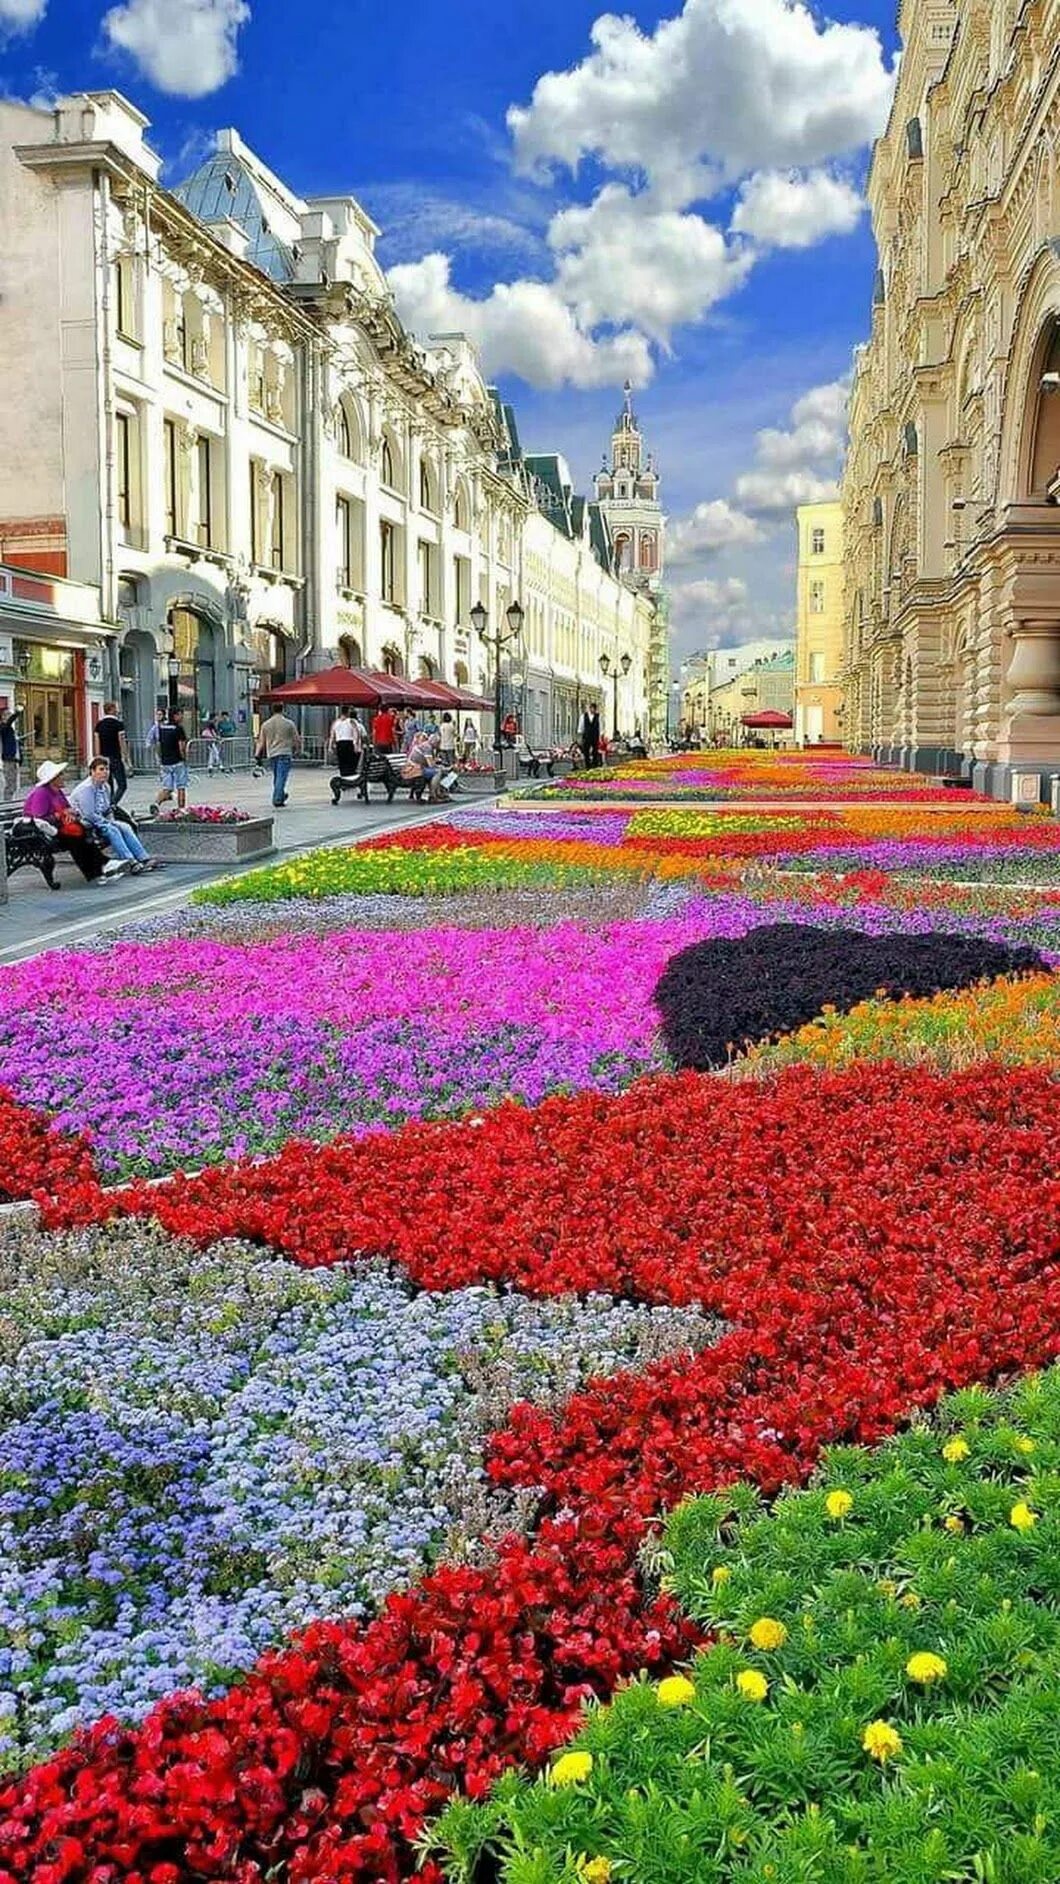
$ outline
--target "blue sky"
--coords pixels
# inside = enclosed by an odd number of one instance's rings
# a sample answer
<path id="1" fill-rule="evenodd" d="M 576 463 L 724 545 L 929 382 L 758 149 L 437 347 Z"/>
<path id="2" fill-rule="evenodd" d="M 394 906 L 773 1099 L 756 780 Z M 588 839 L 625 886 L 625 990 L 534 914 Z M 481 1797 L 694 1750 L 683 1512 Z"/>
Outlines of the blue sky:
<path id="1" fill-rule="evenodd" d="M 792 609 L 790 500 L 823 489 L 835 470 L 842 433 L 840 381 L 866 328 L 874 260 L 867 219 L 858 206 L 870 141 L 886 112 L 895 46 L 892 0 L 834 0 L 827 14 L 793 0 L 687 0 L 637 6 L 625 27 L 593 31 L 602 9 L 586 0 L 542 0 L 515 10 L 488 0 L 409 1 L 400 9 L 346 0 L 119 0 L 0 0 L 3 91 L 20 98 L 115 84 L 144 109 L 173 183 L 199 160 L 214 130 L 231 123 L 299 193 L 356 193 L 384 228 L 380 249 L 406 320 L 418 330 L 464 324 L 483 348 L 487 368 L 517 405 L 525 445 L 563 450 L 583 484 L 600 460 L 627 369 L 638 382 L 637 408 L 662 470 L 676 557 L 671 569 L 679 650 L 786 630 Z"/>

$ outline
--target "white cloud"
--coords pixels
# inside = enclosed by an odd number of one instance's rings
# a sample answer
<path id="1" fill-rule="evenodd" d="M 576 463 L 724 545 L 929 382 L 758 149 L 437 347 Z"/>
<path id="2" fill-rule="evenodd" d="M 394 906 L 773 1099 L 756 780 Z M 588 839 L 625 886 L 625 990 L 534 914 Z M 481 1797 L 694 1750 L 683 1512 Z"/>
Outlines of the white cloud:
<path id="1" fill-rule="evenodd" d="M 390 270 L 389 279 L 401 320 L 422 338 L 436 332 L 463 331 L 479 349 L 487 376 L 514 373 L 539 388 L 557 388 L 567 383 L 584 388 L 614 385 L 629 377 L 637 386 L 647 383 L 654 371 L 650 349 L 644 336 L 629 330 L 598 336 L 585 331 L 551 284 L 527 280 L 495 285 L 489 296 L 479 300 L 461 293 L 451 284 L 451 260 L 446 254 L 434 253 L 413 264 L 402 264 Z"/>
<path id="2" fill-rule="evenodd" d="M 700 216 L 662 207 L 647 194 L 634 195 L 621 184 L 606 185 L 588 206 L 571 207 L 555 215 L 547 238 L 558 257 L 555 285 L 562 298 L 573 306 L 581 323 L 590 329 L 600 323 L 632 323 L 658 343 L 666 346 L 673 327 L 698 320 L 714 305 L 742 285 L 755 259 L 745 246 L 729 247 L 722 232 Z"/>
<path id="3" fill-rule="evenodd" d="M 131 55 L 145 77 L 161 91 L 190 98 L 206 96 L 221 87 L 238 69 L 237 38 L 240 27 L 251 17 L 247 0 L 125 0 L 124 4 L 113 7 L 104 15 L 103 30 L 112 47 Z"/>
<path id="4" fill-rule="evenodd" d="M 425 253 L 459 246 L 475 250 L 478 254 L 505 255 L 538 262 L 546 252 L 542 234 L 517 216 L 448 197 L 414 182 L 400 182 L 368 184 L 357 193 L 381 226 L 386 255 L 391 261 L 417 259 Z"/>
<path id="5" fill-rule="evenodd" d="M 558 162 L 572 168 L 591 154 L 611 168 L 645 174 L 686 203 L 703 194 L 703 167 L 719 167 L 730 180 L 760 169 L 815 165 L 864 147 L 884 126 L 892 95 L 895 72 L 886 65 L 877 31 L 857 24 L 818 23 L 802 0 L 686 0 L 682 11 L 647 35 L 630 19 L 604 14 L 590 32 L 594 50 L 576 68 L 542 75 L 527 107 L 513 107 L 507 116 L 519 160 L 527 169 Z"/>
<path id="6" fill-rule="evenodd" d="M 758 518 L 780 521 L 791 517 L 796 507 L 802 504 L 827 501 L 837 497 L 837 479 L 819 476 L 807 470 L 790 470 L 786 472 L 752 471 L 737 478 L 734 491 L 737 500 Z"/>
<path id="7" fill-rule="evenodd" d="M 756 543 L 762 535 L 761 527 L 756 520 L 722 498 L 698 504 L 690 515 L 671 525 L 667 532 L 666 555 L 668 566 L 681 567 L 725 550 Z"/>
<path id="8" fill-rule="evenodd" d="M 808 173 L 771 171 L 757 172 L 743 185 L 731 221 L 731 230 L 765 247 L 799 249 L 811 247 L 829 236 L 850 234 L 857 225 L 865 208 L 863 199 L 850 183 L 819 168 Z"/>
<path id="9" fill-rule="evenodd" d="M 47 0 L 0 0 L 0 32 L 15 32 L 28 31 L 42 19 L 46 10 Z"/>

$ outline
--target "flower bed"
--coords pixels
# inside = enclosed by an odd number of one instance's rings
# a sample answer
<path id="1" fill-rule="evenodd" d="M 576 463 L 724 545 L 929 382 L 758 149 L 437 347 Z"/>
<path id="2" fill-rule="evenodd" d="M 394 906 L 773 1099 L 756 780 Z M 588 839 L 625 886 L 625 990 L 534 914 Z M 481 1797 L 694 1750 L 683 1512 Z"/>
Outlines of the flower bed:
<path id="1" fill-rule="evenodd" d="M 273 837 L 274 821 L 271 817 L 253 817 L 237 813 L 202 816 L 178 814 L 168 818 L 161 816 L 143 825 L 143 837 L 152 854 L 166 861 L 234 863 L 268 854 L 274 849 Z"/>
<path id="2" fill-rule="evenodd" d="M 246 823 L 251 821 L 251 814 L 237 808 L 221 808 L 201 806 L 161 810 L 158 814 L 158 822 L 162 824 L 179 824 L 183 825 L 204 824 L 212 825 Z"/>
<path id="3" fill-rule="evenodd" d="M 540 797 L 598 800 L 664 797 L 703 803 L 728 798 L 807 798 L 867 797 L 894 802 L 953 802 L 954 793 L 929 777 L 876 766 L 871 760 L 838 752 L 828 757 L 805 752 L 718 751 L 698 755 L 686 754 L 575 773 L 561 784 L 549 783 L 535 790 Z M 961 801 L 972 801 L 979 795 L 961 791 Z"/>
<path id="4" fill-rule="evenodd" d="M 1031 1044 L 1052 1006 L 1060 933 L 1054 826 L 1000 809 L 837 801 L 817 810 L 474 812 L 248 878 L 104 951 L 52 956 L 2 972 L 11 1121 L 51 1182 L 47 1235 L 15 1245 L 0 1334 L 2 1421 L 0 1666 L 11 1760 L 41 1751 L 94 1713 L 117 1712 L 0 1789 L 0 1883 L 109 1884 L 118 1877 L 387 1881 L 413 1875 L 421 1827 L 456 1788 L 478 1797 L 513 1764 L 538 1768 L 578 1725 L 584 1700 L 686 1659 L 702 1625 L 645 1577 L 642 1550 L 666 1508 L 743 1476 L 769 1496 L 804 1480 L 836 1440 L 874 1442 L 950 1388 L 1048 1364 L 1060 1351 L 1060 1182 L 1054 1068 Z M 846 1071 L 797 1066 L 763 1074 L 755 1054 L 730 1078 L 671 1072 L 655 992 L 685 953 L 705 949 L 725 956 L 733 995 L 770 1034 L 827 996 L 814 1036 L 848 1027 L 858 1049 Z M 979 1058 L 970 1076 L 932 1073 L 923 1017 L 939 1010 L 1040 1066 Z M 1039 890 L 926 879 L 925 866 L 970 858 Z M 949 985 L 929 999 L 861 1000 L 872 959 L 892 988 Z M 92 1161 L 111 1179 L 209 1167 L 103 1194 Z M 18 1099 L 89 1135 L 74 1143 L 18 1111 Z M 966 980 L 1035 963 L 1045 967 L 965 989 Z M 760 1055 L 798 1053 L 798 1029 Z"/>
<path id="5" fill-rule="evenodd" d="M 546 1884 L 635 1879 L 641 1884 L 672 1884 L 672 1880 L 825 1877 L 837 1884 L 987 1877 L 1032 1884 L 1056 1874 L 1060 1851 L 1053 1806 L 1060 1784 L 1055 1717 L 1060 1688 L 1060 1611 L 1054 1569 L 1060 1538 L 1060 1374 L 1056 1371 L 1006 1397 L 968 1392 L 943 1404 L 938 1419 L 873 1452 L 844 1450 L 829 1454 L 812 1490 L 781 1497 L 768 1517 L 745 1488 L 680 1507 L 666 1529 L 668 1581 L 717 1643 L 682 1675 L 629 1685 L 609 1709 L 596 1712 L 542 1781 L 508 1778 L 485 1805 L 452 1804 L 436 1835 L 456 1878 L 488 1876 Z"/>

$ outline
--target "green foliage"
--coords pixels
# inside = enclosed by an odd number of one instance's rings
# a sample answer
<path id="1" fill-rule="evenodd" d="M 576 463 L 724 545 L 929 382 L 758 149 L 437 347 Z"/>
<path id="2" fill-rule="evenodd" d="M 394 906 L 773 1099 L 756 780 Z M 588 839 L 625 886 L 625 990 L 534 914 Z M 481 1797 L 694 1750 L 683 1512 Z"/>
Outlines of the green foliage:
<path id="1" fill-rule="evenodd" d="M 694 1692 L 640 1682 L 588 1715 L 573 1747 L 593 1757 L 589 1775 L 566 1785 L 508 1775 L 483 1805 L 454 1801 L 433 1831 L 450 1877 L 465 1884 L 496 1877 L 513 1884 L 903 1884 L 1060 1884 L 1060 1368 L 1002 1395 L 969 1389 L 946 1400 L 933 1423 L 921 1423 L 878 1449 L 836 1448 L 808 1491 L 784 1493 L 768 1512 L 748 1487 L 688 1501 L 671 1515 L 653 1565 L 713 1641 L 688 1670 Z M 765 1619 L 781 1626 L 775 1647 L 755 1647 L 751 1631 Z M 763 1699 L 754 1699 L 755 1676 L 769 1683 Z"/>

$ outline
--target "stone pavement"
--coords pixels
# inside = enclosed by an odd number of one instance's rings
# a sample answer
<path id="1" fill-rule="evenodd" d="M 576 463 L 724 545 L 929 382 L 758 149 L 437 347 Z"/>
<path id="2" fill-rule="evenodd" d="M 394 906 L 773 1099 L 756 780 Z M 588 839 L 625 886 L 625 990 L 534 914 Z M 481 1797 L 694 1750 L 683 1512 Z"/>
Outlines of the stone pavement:
<path id="1" fill-rule="evenodd" d="M 8 901 L 0 904 L 0 963 L 13 962 L 54 947 L 70 946 L 137 916 L 159 911 L 184 901 L 199 884 L 331 842 L 350 842 L 430 819 L 445 808 L 413 806 L 404 792 L 390 806 L 377 790 L 366 806 L 347 794 L 338 808 L 332 805 L 328 785 L 332 767 L 297 767 L 291 777 L 288 805 L 275 813 L 275 851 L 272 857 L 239 866 L 171 864 L 143 877 L 122 877 L 105 887 L 87 884 L 68 860 L 59 862 L 60 893 L 50 892 L 37 871 L 24 869 L 8 882 Z M 193 774 L 189 803 L 240 808 L 258 816 L 271 812 L 271 779 L 242 772 L 208 779 L 204 773 Z M 140 817 L 158 789 L 154 774 L 132 778 L 126 802 L 132 815 Z M 460 793 L 453 803 L 485 802 L 489 792 Z"/>

